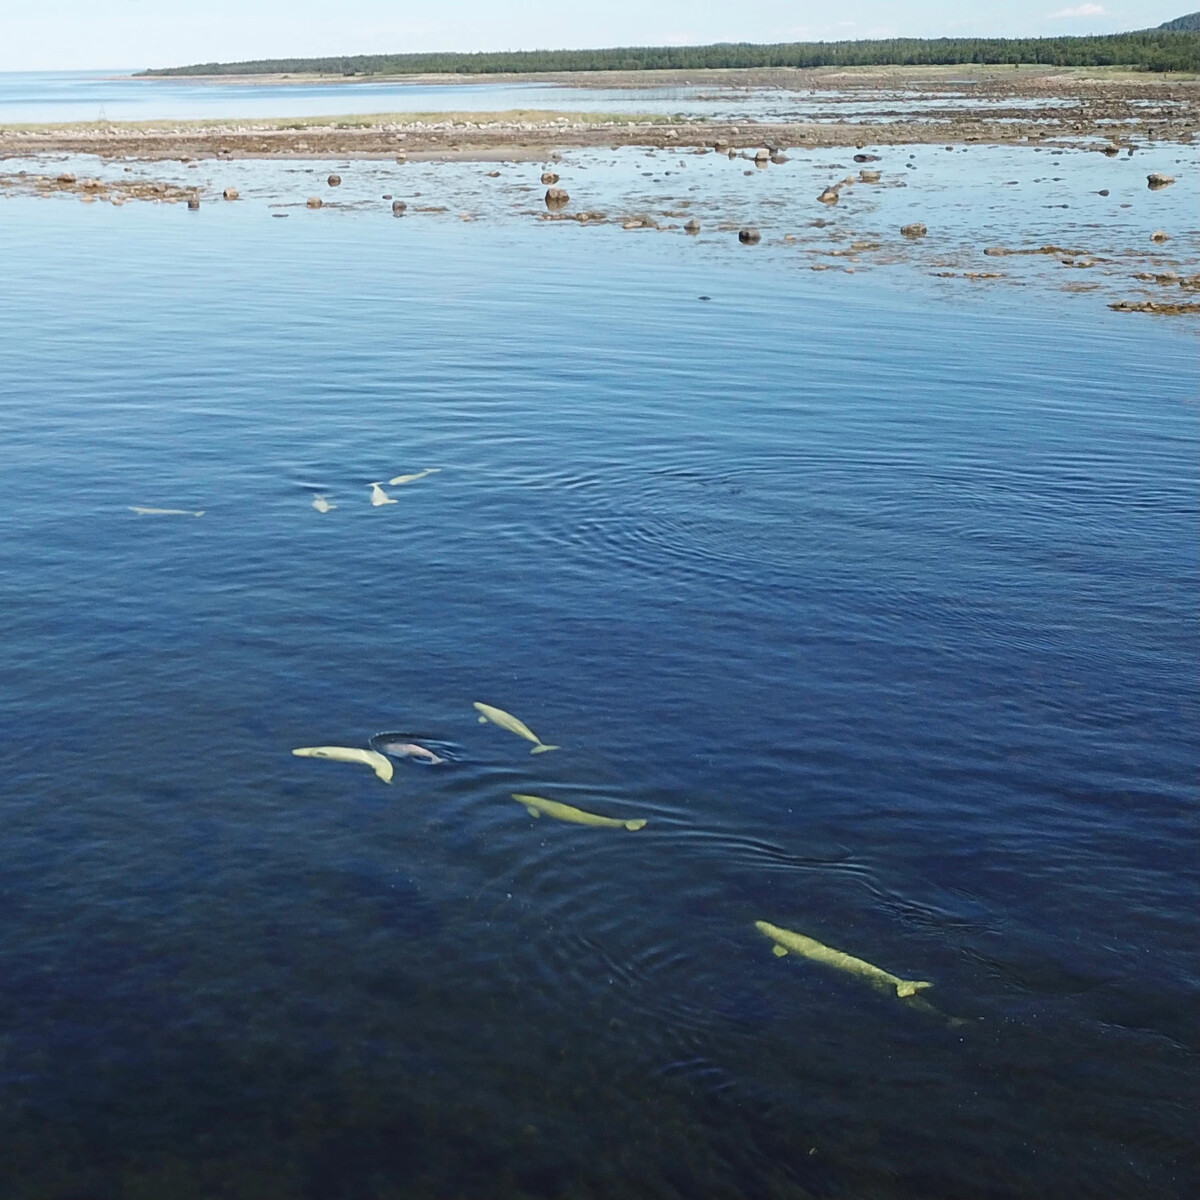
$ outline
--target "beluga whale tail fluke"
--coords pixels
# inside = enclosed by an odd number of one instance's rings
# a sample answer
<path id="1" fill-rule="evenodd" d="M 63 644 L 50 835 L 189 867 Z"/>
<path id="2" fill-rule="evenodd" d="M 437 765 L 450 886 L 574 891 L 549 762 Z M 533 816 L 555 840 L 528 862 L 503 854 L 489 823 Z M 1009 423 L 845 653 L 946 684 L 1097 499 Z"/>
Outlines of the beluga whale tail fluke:
<path id="1" fill-rule="evenodd" d="M 490 722 L 535 744 L 530 754 L 544 753 L 553 750 L 562 749 L 558 746 L 546 744 L 523 722 L 511 714 L 493 706 L 478 702 L 473 702 L 473 706 L 480 714 L 479 719 L 480 723 Z"/>

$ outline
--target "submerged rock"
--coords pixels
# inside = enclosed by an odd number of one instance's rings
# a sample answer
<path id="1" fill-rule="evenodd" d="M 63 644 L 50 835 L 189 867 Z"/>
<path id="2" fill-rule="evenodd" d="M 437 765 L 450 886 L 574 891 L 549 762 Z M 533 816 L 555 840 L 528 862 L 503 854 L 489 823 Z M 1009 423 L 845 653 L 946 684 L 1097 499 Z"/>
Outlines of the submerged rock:
<path id="1" fill-rule="evenodd" d="M 1157 172 L 1147 175 L 1149 190 L 1157 190 L 1173 184 L 1175 181 L 1175 177 Z"/>
<path id="2" fill-rule="evenodd" d="M 235 201 L 239 199 L 239 193 L 237 189 L 233 187 L 226 187 L 223 192 L 223 198 L 228 201 Z"/>
<path id="3" fill-rule="evenodd" d="M 1165 230 L 1156 230 L 1151 236 L 1151 241 L 1158 244 L 1164 243 L 1170 240 L 1170 236 Z"/>
<path id="4" fill-rule="evenodd" d="M 761 234 L 756 228 L 744 228 L 739 231 L 738 237 L 740 242 L 746 245 L 757 244 L 761 239 Z"/>
<path id="5" fill-rule="evenodd" d="M 307 203 L 307 207 L 311 209 L 318 209 L 323 206 L 323 202 L 321 198 L 317 196 L 308 197 Z"/>
<path id="6" fill-rule="evenodd" d="M 200 206 L 200 199 L 196 196 L 190 196 L 187 201 L 187 208 L 192 211 L 198 210 Z"/>
<path id="7" fill-rule="evenodd" d="M 920 222 L 915 222 L 902 226 L 900 231 L 903 236 L 910 238 L 921 238 L 927 235 L 927 228 L 925 224 Z"/>
<path id="8" fill-rule="evenodd" d="M 818 197 L 819 202 L 831 205 L 838 204 L 840 197 L 838 186 L 827 186 Z"/>
<path id="9" fill-rule="evenodd" d="M 867 169 L 865 168 L 860 171 L 860 178 L 861 182 L 872 184 L 880 182 L 881 177 L 881 172 L 876 169 Z"/>
<path id="10" fill-rule="evenodd" d="M 560 176 L 553 172 L 547 171 L 542 173 L 541 178 L 541 183 L 545 185 L 552 185 L 559 182 Z"/>
<path id="11" fill-rule="evenodd" d="M 340 176 L 336 174 L 330 174 L 327 179 L 328 186 L 333 187 L 340 186 L 342 180 Z"/>
<path id="12" fill-rule="evenodd" d="M 550 187 L 545 194 L 545 205 L 551 210 L 563 208 L 569 202 L 570 198 L 569 194 L 565 189 L 557 187 Z"/>
<path id="13" fill-rule="evenodd" d="M 392 200 L 391 210 L 394 216 L 399 217 L 405 214 L 407 207 L 406 201 L 401 200 Z"/>
<path id="14" fill-rule="evenodd" d="M 865 153 L 858 153 L 853 156 L 853 162 L 860 163 L 875 162 L 881 160 L 881 156 L 875 154 Z"/>
<path id="15" fill-rule="evenodd" d="M 701 222 L 695 218 L 691 218 L 685 223 L 684 228 L 685 232 L 693 235 L 698 234 L 701 230 Z"/>

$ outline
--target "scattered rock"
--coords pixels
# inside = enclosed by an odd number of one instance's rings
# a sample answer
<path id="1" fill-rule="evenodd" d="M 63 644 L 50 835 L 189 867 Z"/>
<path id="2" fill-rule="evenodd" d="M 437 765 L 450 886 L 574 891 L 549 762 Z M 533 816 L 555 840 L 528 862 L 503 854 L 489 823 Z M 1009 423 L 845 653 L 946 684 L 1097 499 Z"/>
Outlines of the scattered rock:
<path id="1" fill-rule="evenodd" d="M 1120 153 L 1118 145 L 1109 144 L 1102 149 L 1102 153 L 1107 157 L 1115 157 Z"/>
<path id="2" fill-rule="evenodd" d="M 789 156 L 777 151 L 771 154 L 770 159 L 771 164 L 782 165 L 790 161 Z"/>
<path id="3" fill-rule="evenodd" d="M 761 239 L 761 234 L 757 229 L 751 228 L 744 228 L 739 231 L 738 237 L 740 242 L 745 245 L 757 244 Z"/>
<path id="4" fill-rule="evenodd" d="M 925 237 L 927 233 L 927 228 L 925 224 L 920 222 L 914 222 L 903 226 L 900 231 L 903 236 L 914 239 Z"/>
<path id="5" fill-rule="evenodd" d="M 323 205 L 323 201 L 319 196 L 308 197 L 307 203 L 307 207 L 311 209 L 320 209 Z"/>
<path id="6" fill-rule="evenodd" d="M 328 186 L 333 187 L 340 186 L 342 180 L 340 176 L 336 174 L 330 174 L 327 179 Z"/>
<path id="7" fill-rule="evenodd" d="M 187 208 L 192 211 L 198 210 L 200 206 L 200 199 L 196 196 L 190 196 L 187 201 Z"/>
<path id="8" fill-rule="evenodd" d="M 684 228 L 685 232 L 692 235 L 700 234 L 701 228 L 701 222 L 695 218 L 691 218 L 685 223 Z"/>
<path id="9" fill-rule="evenodd" d="M 557 187 L 549 187 L 545 194 L 545 203 L 547 207 L 552 210 L 564 208 L 570 199 L 569 193 L 564 189 Z"/>
<path id="10" fill-rule="evenodd" d="M 70 172 L 63 172 L 57 176 L 56 182 L 65 185 L 74 184 L 76 181 L 76 175 Z"/>
<path id="11" fill-rule="evenodd" d="M 1170 240 L 1170 236 L 1165 230 L 1156 230 L 1151 236 L 1150 240 L 1157 244 L 1161 244 Z"/>
<path id="12" fill-rule="evenodd" d="M 501 172 L 497 170 L 493 170 L 487 173 L 488 178 L 496 178 L 500 177 Z"/>
<path id="13" fill-rule="evenodd" d="M 407 160 L 407 155 L 405 152 L 396 153 L 395 159 L 396 163 L 402 165 L 406 164 Z"/>
<path id="14" fill-rule="evenodd" d="M 853 156 L 853 161 L 857 163 L 863 163 L 881 161 L 881 156 L 868 153 L 858 153 Z"/>
<path id="15" fill-rule="evenodd" d="M 223 192 L 223 198 L 227 201 L 235 201 L 239 199 L 239 193 L 237 189 L 233 187 L 226 187 Z"/>
<path id="16" fill-rule="evenodd" d="M 1100 189 L 1097 194 L 1102 197 L 1107 197 L 1110 193 L 1109 189 Z"/>
<path id="17" fill-rule="evenodd" d="M 1175 181 L 1174 177 L 1162 173 L 1154 172 L 1147 176 L 1149 190 L 1157 190 L 1172 185 Z"/>
<path id="18" fill-rule="evenodd" d="M 542 173 L 540 182 L 545 185 L 552 185 L 558 183 L 560 178 L 559 175 L 553 172 L 548 171 Z"/>
<path id="19" fill-rule="evenodd" d="M 406 201 L 401 200 L 392 200 L 391 210 L 394 216 L 399 217 L 405 214 L 407 207 Z"/>
<path id="20" fill-rule="evenodd" d="M 831 205 L 839 203 L 839 191 L 837 186 L 827 186 L 818 197 L 819 202 Z"/>
<path id="21" fill-rule="evenodd" d="M 872 184 L 880 182 L 881 177 L 881 172 L 876 169 L 867 169 L 865 168 L 860 171 L 860 178 L 861 182 Z"/>
<path id="22" fill-rule="evenodd" d="M 1151 301 L 1119 301 L 1108 304 L 1110 309 L 1120 312 L 1139 312 L 1163 315 L 1180 315 L 1194 313 L 1200 313 L 1200 303 L 1166 303 Z"/>
<path id="23" fill-rule="evenodd" d="M 765 163 L 769 161 L 771 157 L 770 151 L 765 148 L 760 148 L 755 151 L 754 160 L 757 163 Z"/>

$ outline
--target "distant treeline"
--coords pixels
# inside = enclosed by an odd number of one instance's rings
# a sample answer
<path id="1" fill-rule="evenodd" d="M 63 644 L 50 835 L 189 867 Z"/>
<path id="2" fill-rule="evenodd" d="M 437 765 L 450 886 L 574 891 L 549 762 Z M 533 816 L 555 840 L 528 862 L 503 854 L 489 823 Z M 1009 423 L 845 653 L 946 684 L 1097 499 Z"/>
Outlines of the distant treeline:
<path id="1" fill-rule="evenodd" d="M 233 63 L 211 63 L 143 71 L 143 75 L 329 74 L 346 76 L 439 73 L 471 74 L 672 69 L 793 67 L 798 68 L 902 65 L 990 64 L 1071 67 L 1124 66 L 1154 71 L 1200 71 L 1200 33 L 1153 30 L 1102 36 L 1013 39 L 944 38 L 769 44 L 724 43 L 705 46 L 640 47 L 582 50 L 548 50 L 465 53 L 438 52 L 320 58 L 272 59 Z"/>

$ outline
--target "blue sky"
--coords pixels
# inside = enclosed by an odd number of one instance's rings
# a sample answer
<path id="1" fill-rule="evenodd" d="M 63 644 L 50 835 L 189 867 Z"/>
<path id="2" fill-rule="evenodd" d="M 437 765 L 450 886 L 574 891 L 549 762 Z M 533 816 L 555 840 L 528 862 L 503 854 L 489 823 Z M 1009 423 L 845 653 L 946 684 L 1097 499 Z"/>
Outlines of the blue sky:
<path id="1" fill-rule="evenodd" d="M 0 18 L 0 71 L 135 67 L 266 57 L 430 50 L 460 50 L 656 44 L 693 44 L 725 40 L 770 41 L 832 39 L 898 35 L 929 36 L 975 35 L 1012 36 L 1105 32 L 1152 26 L 1189 10 L 1189 4 L 1104 1 L 1074 4 L 1073 0 L 1009 0 L 1005 3 L 927 2 L 923 0 L 740 0 L 735 4 L 713 0 L 608 0 L 590 7 L 557 0 L 445 0 L 417 5 L 399 0 L 89 0 L 43 0 L 17 8 L 18 0 L 0 0 L 7 11 Z"/>

